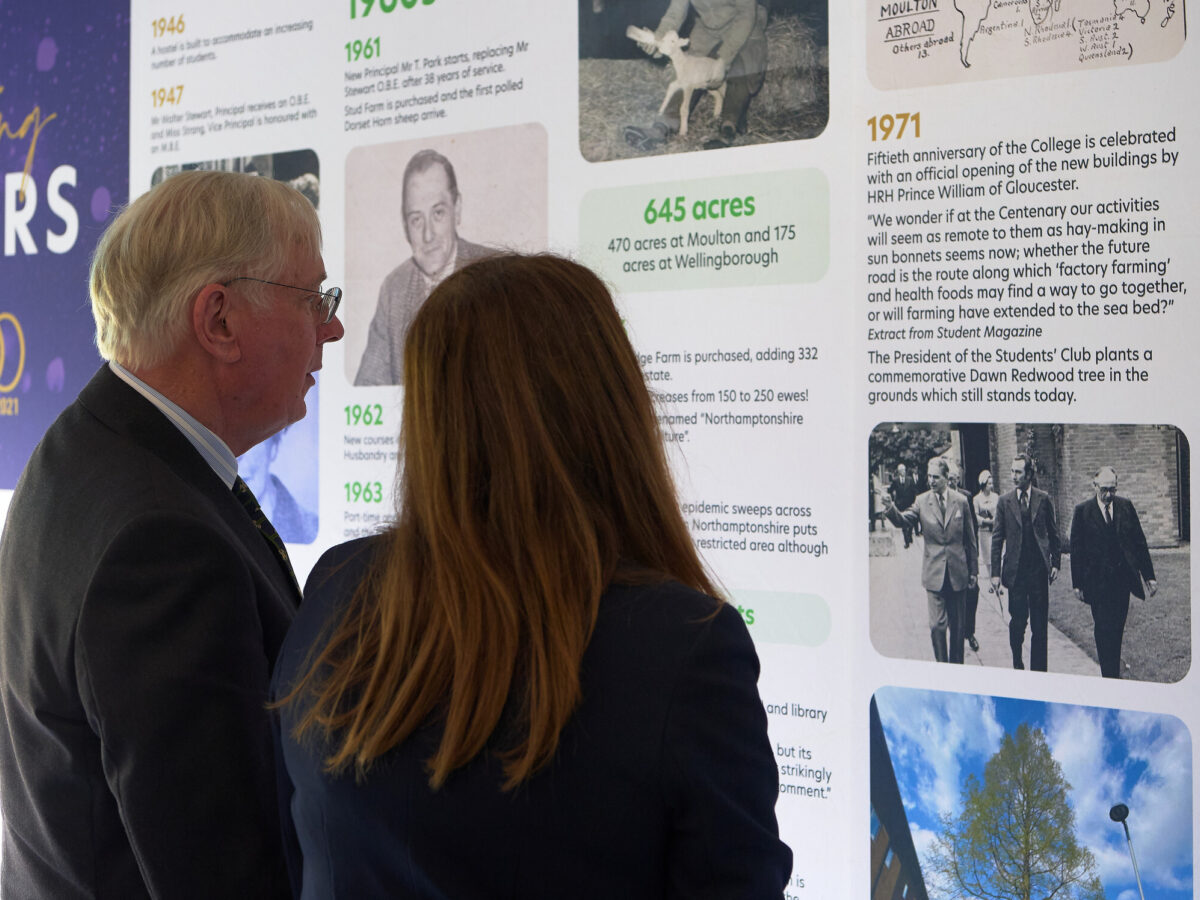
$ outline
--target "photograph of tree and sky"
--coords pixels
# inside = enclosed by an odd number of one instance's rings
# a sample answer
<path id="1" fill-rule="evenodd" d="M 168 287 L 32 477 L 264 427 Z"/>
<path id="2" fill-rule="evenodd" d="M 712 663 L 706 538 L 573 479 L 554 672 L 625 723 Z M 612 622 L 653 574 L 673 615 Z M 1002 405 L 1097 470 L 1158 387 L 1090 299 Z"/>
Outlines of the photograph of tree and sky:
<path id="1" fill-rule="evenodd" d="M 1138 900 L 1138 886 L 1124 827 L 1109 814 L 1119 803 L 1128 808 L 1126 822 L 1146 898 L 1181 900 L 1193 897 L 1191 748 L 1189 733 L 1181 721 L 1171 716 L 1005 698 L 884 687 L 874 698 L 927 894 L 934 899 L 1028 900 L 1032 898 Z"/>

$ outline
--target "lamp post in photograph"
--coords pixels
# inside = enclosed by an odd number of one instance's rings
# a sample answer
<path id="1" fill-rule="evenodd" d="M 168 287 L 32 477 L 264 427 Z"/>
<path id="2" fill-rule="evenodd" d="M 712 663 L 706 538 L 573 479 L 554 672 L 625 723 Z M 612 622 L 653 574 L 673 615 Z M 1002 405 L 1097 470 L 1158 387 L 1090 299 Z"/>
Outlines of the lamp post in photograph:
<path id="1" fill-rule="evenodd" d="M 1124 829 L 1141 900 L 1146 900 L 1142 887 L 1129 829 L 1126 821 L 1129 814 L 1129 808 L 1124 804 L 1117 804 L 1110 808 L 1109 816 L 1112 821 L 1121 823 Z"/>

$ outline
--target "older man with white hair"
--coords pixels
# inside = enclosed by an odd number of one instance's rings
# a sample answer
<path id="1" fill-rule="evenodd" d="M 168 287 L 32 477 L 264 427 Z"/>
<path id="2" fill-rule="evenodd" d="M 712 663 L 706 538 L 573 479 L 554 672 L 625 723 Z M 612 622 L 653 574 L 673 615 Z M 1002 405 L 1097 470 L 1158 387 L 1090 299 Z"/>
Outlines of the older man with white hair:
<path id="1" fill-rule="evenodd" d="M 271 668 L 300 597 L 283 545 L 238 473 L 236 456 L 303 416 L 325 343 L 341 339 L 340 288 L 326 289 L 317 212 L 299 192 L 267 178 L 198 170 L 169 178 L 126 208 L 101 237 L 93 262 L 90 296 L 104 365 L 47 432 L 15 488 L 0 548 L 0 798 L 3 808 L 3 864 L 0 879 L 3 897 L 290 897 L 279 827 L 271 730 L 267 705 Z"/>
<path id="2" fill-rule="evenodd" d="M 1130 501 L 1117 495 L 1118 477 L 1112 466 L 1103 466 L 1097 472 L 1092 481 L 1094 496 L 1075 506 L 1070 537 L 1072 583 L 1077 599 L 1090 606 L 1094 624 L 1094 635 L 1102 677 L 1119 679 L 1121 672 L 1121 649 L 1131 593 L 1143 600 L 1157 592 L 1157 582 L 1146 539 L 1135 508 Z"/>

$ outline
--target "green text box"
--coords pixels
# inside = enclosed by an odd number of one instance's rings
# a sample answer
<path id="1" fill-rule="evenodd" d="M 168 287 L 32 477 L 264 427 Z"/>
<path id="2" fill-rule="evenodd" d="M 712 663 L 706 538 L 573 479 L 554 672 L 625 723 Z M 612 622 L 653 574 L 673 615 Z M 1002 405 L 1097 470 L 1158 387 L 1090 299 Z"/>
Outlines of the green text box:
<path id="1" fill-rule="evenodd" d="M 731 592 L 730 602 L 739 609 L 755 641 L 817 647 L 824 643 L 830 635 L 832 622 L 830 609 L 823 597 L 814 594 L 736 589 Z"/>
<path id="2" fill-rule="evenodd" d="M 829 185 L 824 173 L 815 168 L 739 175 L 596 190 L 585 194 L 581 208 L 581 256 L 621 292 L 727 288 L 814 282 L 822 277 L 829 266 Z"/>

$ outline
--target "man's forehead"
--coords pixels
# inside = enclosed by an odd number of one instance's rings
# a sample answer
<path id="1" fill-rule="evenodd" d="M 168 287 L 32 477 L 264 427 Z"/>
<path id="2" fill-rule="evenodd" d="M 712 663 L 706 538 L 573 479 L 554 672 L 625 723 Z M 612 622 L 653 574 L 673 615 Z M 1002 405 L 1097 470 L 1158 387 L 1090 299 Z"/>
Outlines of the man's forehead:
<path id="1" fill-rule="evenodd" d="M 1115 473 L 1110 471 L 1108 472 L 1101 471 L 1097 476 L 1095 480 L 1096 486 L 1102 488 L 1115 488 L 1117 485 L 1117 478 Z"/>
<path id="2" fill-rule="evenodd" d="M 301 247 L 296 247 L 289 258 L 289 268 L 285 277 L 292 279 L 296 286 L 306 287 L 310 285 L 318 285 L 324 281 L 327 275 L 323 259 L 320 253 L 313 254 Z"/>

